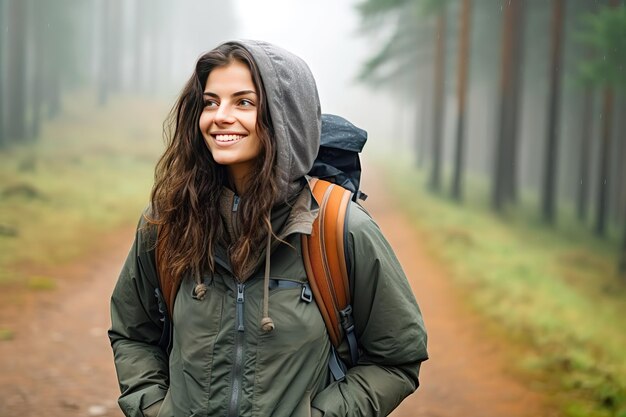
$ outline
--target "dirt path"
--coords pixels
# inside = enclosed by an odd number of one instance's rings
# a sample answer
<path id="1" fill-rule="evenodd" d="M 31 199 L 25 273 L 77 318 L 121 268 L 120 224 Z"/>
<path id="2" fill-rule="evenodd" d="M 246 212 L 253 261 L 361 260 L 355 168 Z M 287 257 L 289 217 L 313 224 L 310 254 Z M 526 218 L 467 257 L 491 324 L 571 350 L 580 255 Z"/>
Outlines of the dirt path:
<path id="1" fill-rule="evenodd" d="M 424 316 L 428 334 L 428 347 L 430 359 L 423 364 L 420 376 L 421 386 L 416 393 L 406 399 L 392 415 L 396 417 L 552 417 L 558 415 L 539 394 L 530 390 L 528 385 L 512 375 L 508 362 L 511 358 L 507 344 L 486 334 L 479 318 L 471 312 L 462 300 L 463 294 L 453 285 L 443 265 L 420 245 L 420 236 L 414 229 L 407 216 L 393 209 L 393 200 L 385 193 L 384 178 L 370 174 L 363 180 L 363 188 L 371 197 L 364 203 L 377 222 L 392 245 L 409 279 Z"/>
<path id="2" fill-rule="evenodd" d="M 13 340 L 0 342 L 0 417 L 59 416 L 121 416 L 116 404 L 117 390 L 111 353 L 106 336 L 108 324 L 108 299 L 133 234 L 129 229 L 115 234 L 103 246 L 110 248 L 76 266 L 55 272 L 60 275 L 67 275 L 56 292 L 29 296 L 19 309 L 5 307 L 0 310 L 0 325 L 18 329 Z M 557 415 L 546 406 L 541 395 L 533 392 L 508 372 L 507 362 L 510 358 L 505 344 L 486 337 L 482 331 L 480 321 L 459 303 L 461 295 L 451 284 L 443 267 L 424 251 L 420 244 L 420 236 L 412 230 L 407 218 L 393 210 L 380 178 L 370 176 L 364 180 L 364 188 L 370 195 L 366 205 L 390 240 L 409 277 L 422 309 L 429 333 L 429 350 L 431 359 L 422 366 L 422 385 L 417 393 L 407 399 L 393 415 L 399 417 L 546 417 Z"/>
<path id="3" fill-rule="evenodd" d="M 122 263 L 126 256 L 134 231 L 125 229 L 111 236 L 101 245 L 107 249 L 77 265 L 57 271 L 52 276 L 65 277 L 60 282 L 58 290 L 51 293 L 33 295 L 20 302 L 20 309 L 4 308 L 0 316 L 0 324 L 16 329 L 14 340 L 0 342 L 0 417 L 25 417 L 122 416 L 116 405 L 117 387 L 111 352 L 106 334 L 109 323 L 109 298 Z"/>

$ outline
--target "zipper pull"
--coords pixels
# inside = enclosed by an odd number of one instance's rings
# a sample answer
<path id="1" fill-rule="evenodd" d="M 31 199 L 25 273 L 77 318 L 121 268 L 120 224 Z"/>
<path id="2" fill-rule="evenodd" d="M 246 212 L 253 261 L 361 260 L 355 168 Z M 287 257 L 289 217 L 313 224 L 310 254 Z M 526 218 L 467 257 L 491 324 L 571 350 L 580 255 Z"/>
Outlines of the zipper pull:
<path id="1" fill-rule="evenodd" d="M 238 195 L 234 195 L 234 199 L 233 204 L 232 211 L 235 212 L 238 210 L 239 203 L 240 201 L 240 197 Z"/>
<path id="2" fill-rule="evenodd" d="M 243 333 L 244 329 L 244 321 L 243 317 L 244 307 L 244 292 L 245 284 L 237 284 L 237 297 L 236 301 L 237 305 L 237 330 Z"/>

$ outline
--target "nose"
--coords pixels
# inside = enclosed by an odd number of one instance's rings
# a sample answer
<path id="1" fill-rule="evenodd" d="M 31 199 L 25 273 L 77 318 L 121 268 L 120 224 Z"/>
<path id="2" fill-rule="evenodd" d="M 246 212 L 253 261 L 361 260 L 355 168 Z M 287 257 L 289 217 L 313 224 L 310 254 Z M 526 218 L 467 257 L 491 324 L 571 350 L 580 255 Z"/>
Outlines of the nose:
<path id="1" fill-rule="evenodd" d="M 219 124 L 222 123 L 233 123 L 235 120 L 232 110 L 231 106 L 225 103 L 222 103 L 217 110 L 215 114 L 214 121 Z"/>

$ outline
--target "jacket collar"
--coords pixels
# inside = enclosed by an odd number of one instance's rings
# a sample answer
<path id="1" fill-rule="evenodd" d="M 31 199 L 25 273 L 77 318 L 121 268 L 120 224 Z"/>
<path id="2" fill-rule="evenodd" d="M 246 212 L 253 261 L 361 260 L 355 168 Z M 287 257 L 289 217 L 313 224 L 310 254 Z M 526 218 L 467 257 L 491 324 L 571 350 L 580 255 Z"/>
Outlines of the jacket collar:
<path id="1" fill-rule="evenodd" d="M 272 217 L 271 221 L 273 230 L 278 239 L 272 239 L 270 249 L 272 252 L 283 241 L 290 236 L 297 233 L 307 234 L 311 234 L 313 223 L 319 212 L 319 207 L 316 201 L 313 197 L 310 185 L 310 178 L 307 175 L 305 184 L 297 196 L 289 202 L 278 204 L 272 211 Z M 232 271 L 228 254 L 226 249 L 222 244 L 216 245 L 215 254 L 215 261 L 231 273 Z M 251 269 L 250 274 L 257 270 L 263 262 L 266 251 L 265 245 L 256 255 L 256 259 Z M 235 197 L 235 195 L 230 189 L 224 193 L 224 197 L 229 201 L 224 205 L 232 208 Z"/>

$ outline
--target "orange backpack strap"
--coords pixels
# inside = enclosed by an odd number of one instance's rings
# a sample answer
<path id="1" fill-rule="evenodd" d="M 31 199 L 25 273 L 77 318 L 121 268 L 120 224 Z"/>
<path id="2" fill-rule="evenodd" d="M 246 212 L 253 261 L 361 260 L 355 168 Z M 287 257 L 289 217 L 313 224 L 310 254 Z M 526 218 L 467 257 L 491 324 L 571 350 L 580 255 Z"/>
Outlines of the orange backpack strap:
<path id="1" fill-rule="evenodd" d="M 311 182 L 311 188 L 314 196 L 320 208 L 318 216 L 314 222 L 311 235 L 302 235 L 302 249 L 305 267 L 310 286 L 327 328 L 329 336 L 333 346 L 338 347 L 345 336 L 349 341 L 352 366 L 356 363 L 358 352 L 352 316 L 351 297 L 345 250 L 345 223 L 348 207 L 352 193 L 340 186 L 327 181 L 314 178 Z"/>

